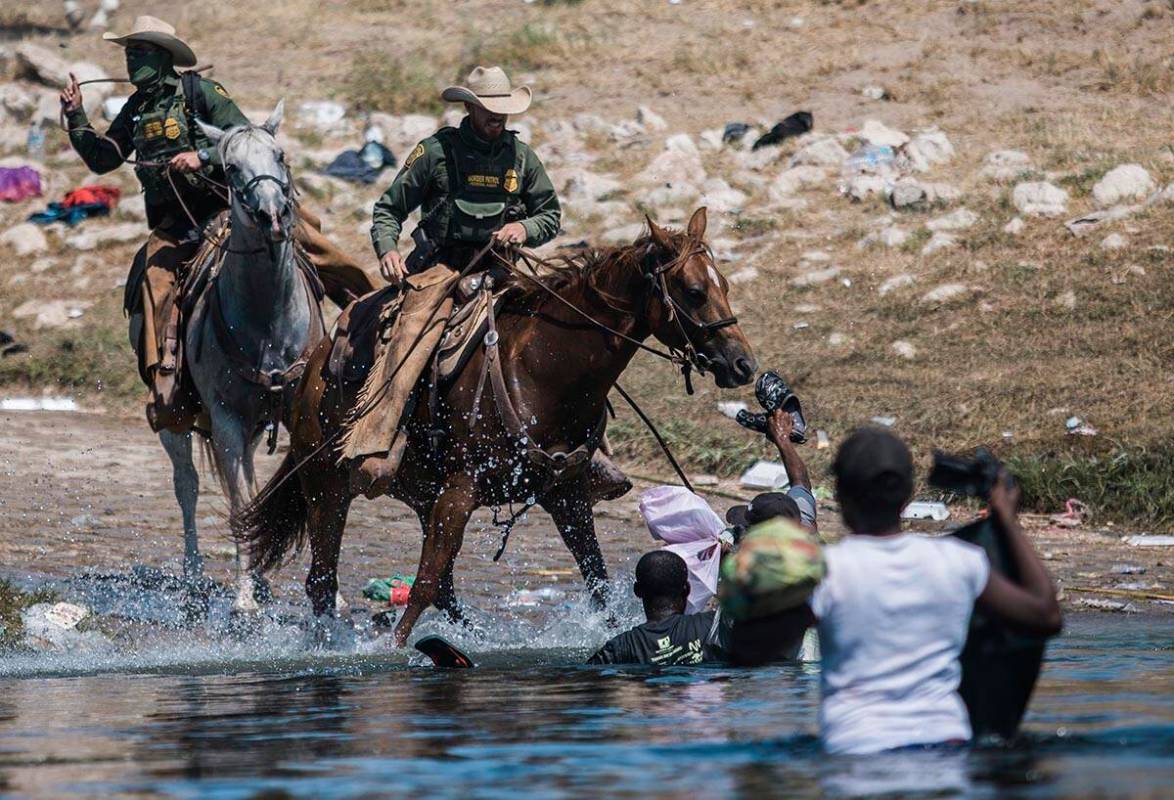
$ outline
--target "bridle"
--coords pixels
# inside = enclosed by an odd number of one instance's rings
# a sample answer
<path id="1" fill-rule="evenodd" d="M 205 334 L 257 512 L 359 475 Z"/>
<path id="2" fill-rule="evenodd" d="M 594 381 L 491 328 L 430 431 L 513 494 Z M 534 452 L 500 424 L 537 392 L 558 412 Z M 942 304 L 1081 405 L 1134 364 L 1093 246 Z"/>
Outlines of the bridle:
<path id="1" fill-rule="evenodd" d="M 257 224 L 260 211 L 260 202 L 255 192 L 256 187 L 265 182 L 271 182 L 276 184 L 288 206 L 295 201 L 292 191 L 292 180 L 289 166 L 281 159 L 284 180 L 276 175 L 265 173 L 255 175 L 242 185 L 237 178 L 237 169 L 226 163 L 224 168 L 230 205 L 237 201 L 252 221 Z M 243 132 L 260 128 L 255 125 L 235 130 L 220 142 L 220 149 L 222 160 L 230 140 Z"/>

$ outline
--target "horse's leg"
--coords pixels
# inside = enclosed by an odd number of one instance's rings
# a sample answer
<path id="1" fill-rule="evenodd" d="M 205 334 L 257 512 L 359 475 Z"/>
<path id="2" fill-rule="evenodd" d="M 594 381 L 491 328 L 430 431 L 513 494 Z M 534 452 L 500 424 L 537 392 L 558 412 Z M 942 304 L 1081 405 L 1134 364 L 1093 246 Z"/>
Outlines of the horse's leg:
<path id="1" fill-rule="evenodd" d="M 199 553 L 196 523 L 196 511 L 199 487 L 199 475 L 192 458 L 192 433 L 180 434 L 165 430 L 159 433 L 160 440 L 172 463 L 174 491 L 182 513 L 184 537 L 184 549 L 183 570 L 185 579 L 193 585 L 203 576 L 203 562 Z"/>
<path id="2" fill-rule="evenodd" d="M 446 571 L 451 582 L 451 572 L 455 558 L 463 542 L 464 529 L 477 505 L 475 480 L 464 472 L 449 477 L 433 505 L 424 538 L 418 571 L 409 598 L 409 604 L 395 630 L 397 646 L 403 646 L 422 612 L 438 599 Z"/>
<path id="3" fill-rule="evenodd" d="M 439 610 L 443 611 L 450 621 L 456 623 L 465 621 L 464 613 L 456 596 L 453 574 L 453 568 L 454 564 L 451 562 L 441 575 L 434 604 Z M 420 523 L 422 532 L 427 536 L 428 526 L 432 506 L 415 509 Z"/>
<path id="4" fill-rule="evenodd" d="M 219 405 L 215 405 L 211 410 L 213 448 L 228 496 L 231 512 L 234 516 L 248 501 L 252 495 L 252 486 L 248 477 L 252 469 L 251 460 L 252 432 L 245 422 Z M 259 609 L 254 596 L 254 583 L 252 574 L 244 568 L 241 556 L 241 543 L 236 544 L 237 591 L 233 606 L 235 612 L 253 613 Z"/>
<path id="5" fill-rule="evenodd" d="M 542 506 L 552 517 L 564 542 L 575 559 L 596 606 L 603 609 L 608 598 L 607 571 L 595 531 L 587 480 L 576 480 L 566 486 L 560 487 L 549 493 L 540 501 Z"/>
<path id="6" fill-rule="evenodd" d="M 312 494 L 307 491 L 307 497 L 311 498 L 307 518 L 307 527 L 311 548 L 311 564 L 305 583 L 306 591 L 316 616 L 331 616 L 341 609 L 341 597 L 338 592 L 337 568 L 341 543 L 351 500 L 347 485 L 349 477 L 343 472 L 341 482 L 336 482 L 337 488 L 333 492 L 329 487 L 317 486 Z"/>

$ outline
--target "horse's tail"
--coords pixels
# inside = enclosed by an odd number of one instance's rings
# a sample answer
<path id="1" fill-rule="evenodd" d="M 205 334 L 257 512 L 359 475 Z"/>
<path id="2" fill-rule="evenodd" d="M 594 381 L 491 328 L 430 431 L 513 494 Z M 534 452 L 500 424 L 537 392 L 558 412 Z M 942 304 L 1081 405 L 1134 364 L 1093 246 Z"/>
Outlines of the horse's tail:
<path id="1" fill-rule="evenodd" d="M 301 483 L 296 473 L 297 459 L 292 450 L 286 456 L 269 482 L 253 500 L 234 515 L 231 522 L 234 538 L 245 546 L 250 570 L 262 573 L 278 567 L 290 552 L 299 553 L 305 542 L 309 508 Z"/>

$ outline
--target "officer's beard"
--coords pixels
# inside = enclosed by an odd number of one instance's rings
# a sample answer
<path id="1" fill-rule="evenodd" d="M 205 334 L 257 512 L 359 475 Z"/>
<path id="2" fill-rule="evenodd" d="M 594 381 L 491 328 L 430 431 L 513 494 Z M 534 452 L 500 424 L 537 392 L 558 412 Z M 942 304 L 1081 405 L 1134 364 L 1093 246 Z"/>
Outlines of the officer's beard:
<path id="1" fill-rule="evenodd" d="M 133 52 L 128 50 L 126 57 L 127 70 L 130 81 L 139 90 L 150 91 L 157 87 L 166 73 L 171 69 L 172 61 L 171 54 L 165 51 L 149 52 Z"/>

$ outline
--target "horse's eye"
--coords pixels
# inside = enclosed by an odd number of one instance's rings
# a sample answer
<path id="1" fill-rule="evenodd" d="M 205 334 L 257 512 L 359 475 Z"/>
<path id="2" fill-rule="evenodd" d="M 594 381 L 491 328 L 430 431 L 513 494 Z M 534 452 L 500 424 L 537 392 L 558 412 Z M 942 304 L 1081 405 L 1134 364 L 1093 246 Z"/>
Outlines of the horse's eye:
<path id="1" fill-rule="evenodd" d="M 708 299 L 708 295 L 704 288 L 696 286 L 691 286 L 686 291 L 686 298 L 689 303 L 695 307 L 699 307 L 705 304 Z"/>

